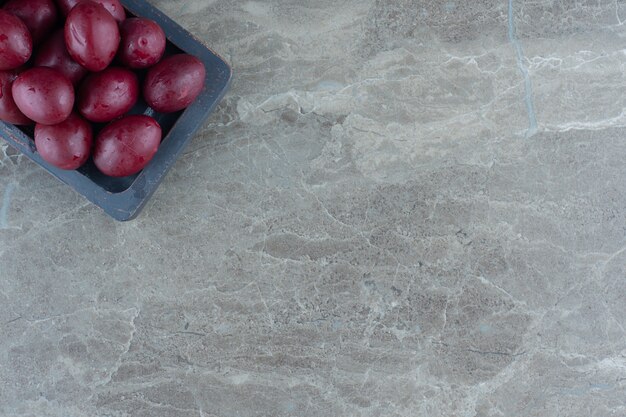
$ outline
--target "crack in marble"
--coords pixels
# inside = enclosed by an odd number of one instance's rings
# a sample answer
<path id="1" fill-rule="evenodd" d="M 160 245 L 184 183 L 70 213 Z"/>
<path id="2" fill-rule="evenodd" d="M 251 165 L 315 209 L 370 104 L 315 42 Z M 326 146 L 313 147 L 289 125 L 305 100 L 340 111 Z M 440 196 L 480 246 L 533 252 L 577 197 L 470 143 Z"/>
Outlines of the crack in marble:
<path id="1" fill-rule="evenodd" d="M 498 291 L 504 294 L 516 303 L 524 306 L 527 307 L 527 305 L 526 301 L 520 300 L 515 297 L 514 297 L 508 292 L 506 290 L 495 284 L 491 281 L 482 276 L 476 276 L 477 279 L 483 284 L 496 289 Z"/>
<path id="2" fill-rule="evenodd" d="M 27 322 L 32 326 L 62 318 L 65 318 L 74 316 L 77 314 L 86 312 L 90 311 L 95 313 L 99 310 L 94 306 L 83 308 L 67 313 L 59 314 L 45 317 L 35 318 L 25 318 L 23 313 L 20 317 Z"/>
<path id="3" fill-rule="evenodd" d="M 20 317 L 17 317 L 8 321 L 3 324 L 4 325 L 6 326 L 7 325 L 15 322 L 23 318 L 21 317 L 23 316 L 18 316 Z"/>
<path id="4" fill-rule="evenodd" d="M 488 351 L 465 347 L 452 345 L 448 343 L 439 341 L 431 341 L 432 344 L 439 345 L 459 350 L 460 351 L 464 351 L 481 355 L 489 356 L 490 355 L 498 356 L 517 357 L 525 355 L 527 352 L 526 350 L 519 352 L 513 352 L 515 353 L 500 351 Z"/>
<path id="5" fill-rule="evenodd" d="M 519 352 L 515 353 L 496 351 L 484 351 L 470 348 L 466 348 L 465 351 L 482 355 L 489 355 L 504 356 L 517 357 L 526 354 L 526 351 Z"/>
<path id="6" fill-rule="evenodd" d="M 124 356 L 128 354 L 132 345 L 137 329 L 135 322 L 141 313 L 141 308 L 137 307 L 133 307 L 133 308 L 119 312 L 125 313 L 133 311 L 133 315 L 130 321 L 131 329 L 129 337 L 126 343 L 122 352 L 119 356 L 105 380 L 100 382 L 97 386 L 105 386 L 111 382 L 116 374 L 123 363 Z"/>
<path id="7" fill-rule="evenodd" d="M 525 135 L 527 138 L 531 137 L 538 132 L 537 118 L 535 112 L 533 97 L 532 83 L 529 72 L 524 63 L 524 56 L 521 44 L 516 35 L 516 30 L 514 16 L 513 0 L 508 0 L 508 36 L 511 43 L 514 47 L 517 57 L 518 66 L 524 80 L 525 90 L 525 94 L 524 98 L 526 106 L 529 122 L 528 128 Z"/>
<path id="8" fill-rule="evenodd" d="M 11 201 L 13 193 L 16 187 L 16 183 L 10 181 L 7 185 L 3 195 L 2 204 L 0 208 L 0 228 L 5 230 L 10 228 L 8 218 Z"/>

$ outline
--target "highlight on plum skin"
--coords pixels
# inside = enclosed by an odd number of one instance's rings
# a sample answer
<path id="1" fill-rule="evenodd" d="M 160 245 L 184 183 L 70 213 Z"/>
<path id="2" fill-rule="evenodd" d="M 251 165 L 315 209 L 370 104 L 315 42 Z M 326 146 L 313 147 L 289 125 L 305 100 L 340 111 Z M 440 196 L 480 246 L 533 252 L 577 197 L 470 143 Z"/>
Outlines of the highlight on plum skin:
<path id="1" fill-rule="evenodd" d="M 33 50 L 32 36 L 24 22 L 19 18 L 5 10 L 0 9 L 0 52 L 0 70 L 10 70 L 15 69 L 25 64 L 31 57 Z"/>
<path id="2" fill-rule="evenodd" d="M 12 88 L 13 98 L 17 106 L 24 115 L 37 123 L 49 125 L 60 123 L 69 117 L 74 105 L 74 88 L 69 80 L 57 70 L 46 67 L 35 67 L 20 73 L 13 83 Z"/>
<path id="3" fill-rule="evenodd" d="M 87 119 L 93 122 L 108 122 L 127 113 L 134 105 L 137 101 L 139 96 L 139 82 L 136 74 L 128 69 L 117 67 L 110 67 L 100 72 L 91 74 L 83 81 L 77 95 L 77 107 L 80 113 Z"/>
<path id="4" fill-rule="evenodd" d="M 149 70 L 144 82 L 143 89 L 144 98 L 149 105 L 158 112 L 166 113 L 179 111 L 189 106 L 201 92 L 204 86 L 206 73 L 204 65 L 198 58 L 187 54 L 177 54 L 165 58 Z"/>
<path id="5" fill-rule="evenodd" d="M 113 16 L 115 20 L 121 23 L 126 18 L 126 14 L 124 9 L 122 5 L 119 0 L 93 0 L 100 4 Z M 62 15 L 66 17 L 69 13 L 73 7 L 83 0 L 56 0 L 58 6 Z"/>
<path id="6" fill-rule="evenodd" d="M 87 161 L 91 154 L 93 136 L 91 124 L 76 113 L 72 113 L 67 119 L 60 123 L 55 125 L 45 125 L 37 124 L 34 132 L 34 136 L 36 148 L 41 157 L 47 162 L 56 167 L 65 170 L 73 170 L 79 168 Z"/>
<path id="7" fill-rule="evenodd" d="M 120 36 L 117 22 L 101 4 L 90 0 L 84 0 L 71 9 L 64 26 L 66 47 L 72 58 L 81 65 L 90 71 L 95 72 L 101 71 L 111 64 L 117 52 L 120 40 Z"/>
<path id="8" fill-rule="evenodd" d="M 118 56 L 121 62 L 130 68 L 136 69 L 147 68 L 157 63 L 162 58 L 166 45 L 166 39 L 165 34 L 160 26 L 155 22 L 146 18 L 128 18 L 120 25 L 121 41 Z"/>
<path id="9" fill-rule="evenodd" d="M 152 159 L 158 150 L 162 137 L 161 127 L 156 120 L 151 117 L 143 115 L 130 115 L 114 121 L 105 127 L 97 136 L 93 157 L 96 166 L 103 174 L 115 177 L 123 177 L 133 175 L 142 170 Z"/>

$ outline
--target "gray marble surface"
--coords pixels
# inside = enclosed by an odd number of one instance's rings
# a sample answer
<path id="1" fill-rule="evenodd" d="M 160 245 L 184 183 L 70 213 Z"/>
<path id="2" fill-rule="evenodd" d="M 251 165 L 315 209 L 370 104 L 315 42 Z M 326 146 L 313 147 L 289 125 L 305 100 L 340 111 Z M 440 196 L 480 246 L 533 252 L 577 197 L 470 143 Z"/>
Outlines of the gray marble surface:
<path id="1" fill-rule="evenodd" d="M 447 0 L 265 0 L 152 0 L 158 6 L 232 63 L 236 74 L 232 90 L 173 169 L 138 220 L 118 224 L 4 144 L 0 145 L 0 416 L 223 417 L 283 416 L 626 417 L 626 2 L 622 0 Z"/>

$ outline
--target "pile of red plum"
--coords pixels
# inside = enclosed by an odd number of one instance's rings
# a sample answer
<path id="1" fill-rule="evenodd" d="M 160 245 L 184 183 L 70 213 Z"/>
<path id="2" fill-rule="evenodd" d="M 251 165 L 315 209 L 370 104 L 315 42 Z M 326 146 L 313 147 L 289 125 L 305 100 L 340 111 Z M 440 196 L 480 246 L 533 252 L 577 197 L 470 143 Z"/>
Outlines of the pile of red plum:
<path id="1" fill-rule="evenodd" d="M 91 157 L 97 168 L 107 176 L 124 177 L 140 172 L 156 154 L 162 138 L 162 131 L 158 122 L 150 116 L 128 114 L 141 96 L 150 107 L 160 113 L 177 112 L 187 107 L 197 98 L 204 86 L 205 66 L 196 57 L 186 54 L 175 54 L 164 57 L 166 38 L 163 29 L 154 21 L 143 17 L 128 17 L 119 0 L 10 0 L 1 2 L 0 17 L 0 120 L 17 125 L 34 125 L 34 140 L 37 151 L 46 162 L 61 169 L 71 170 L 79 168 Z"/>

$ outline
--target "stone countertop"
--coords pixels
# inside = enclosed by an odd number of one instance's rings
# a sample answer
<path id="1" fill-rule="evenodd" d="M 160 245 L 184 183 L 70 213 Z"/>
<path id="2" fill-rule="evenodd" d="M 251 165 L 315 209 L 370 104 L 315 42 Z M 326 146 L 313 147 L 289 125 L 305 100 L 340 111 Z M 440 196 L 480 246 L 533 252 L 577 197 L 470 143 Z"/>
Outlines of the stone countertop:
<path id="1" fill-rule="evenodd" d="M 373 0 L 318 1 L 152 0 L 155 4 L 233 64 L 235 75 L 231 91 L 188 148 L 137 221 L 117 223 L 3 143 L 0 147 L 0 413 L 1 417 L 58 417 L 449 416 L 453 417 L 540 416 L 626 416 L 626 3 L 622 0 L 459 1 Z"/>

